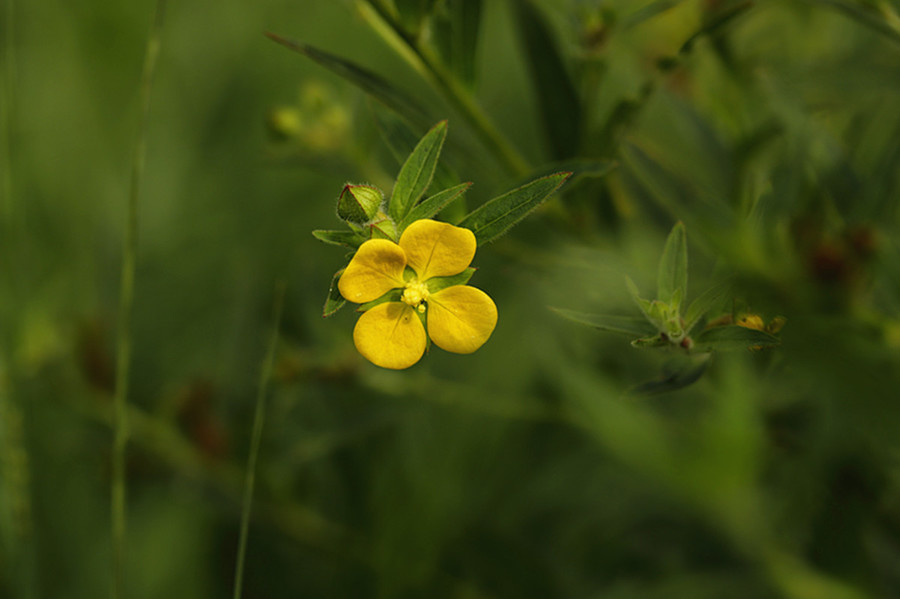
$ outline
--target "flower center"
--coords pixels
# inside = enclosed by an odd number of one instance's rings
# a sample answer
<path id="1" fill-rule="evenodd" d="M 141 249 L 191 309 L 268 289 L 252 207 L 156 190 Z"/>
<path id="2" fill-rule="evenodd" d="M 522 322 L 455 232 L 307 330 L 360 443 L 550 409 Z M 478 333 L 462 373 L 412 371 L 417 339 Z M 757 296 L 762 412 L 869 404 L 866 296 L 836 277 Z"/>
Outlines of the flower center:
<path id="1" fill-rule="evenodd" d="M 429 296 L 429 292 L 425 284 L 413 279 L 407 283 L 401 297 L 402 301 L 410 306 L 415 308 L 420 312 L 425 312 L 425 302 Z"/>

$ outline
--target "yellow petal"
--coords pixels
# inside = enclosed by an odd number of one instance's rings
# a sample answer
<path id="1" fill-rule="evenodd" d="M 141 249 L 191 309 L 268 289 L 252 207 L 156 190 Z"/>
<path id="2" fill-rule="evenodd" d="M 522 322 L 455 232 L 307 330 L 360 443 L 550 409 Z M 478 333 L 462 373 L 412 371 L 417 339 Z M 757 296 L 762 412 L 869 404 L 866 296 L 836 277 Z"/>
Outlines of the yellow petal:
<path id="1" fill-rule="evenodd" d="M 462 272 L 472 262 L 476 249 L 476 238 L 471 230 L 428 219 L 423 219 L 414 222 L 405 229 L 399 241 L 400 246 L 406 254 L 409 266 L 415 270 L 419 280 L 424 281 L 435 276 L 451 276 Z"/>
<path id="2" fill-rule="evenodd" d="M 428 334 L 433 342 L 442 349 L 456 353 L 472 353 L 487 341 L 495 327 L 498 316 L 495 304 L 486 293 L 473 287 L 459 285 L 450 287 L 430 295 L 428 300 L 427 317 Z"/>
<path id="3" fill-rule="evenodd" d="M 353 335 L 356 347 L 362 355 L 377 366 L 393 369 L 402 369 L 410 367 L 420 359 L 426 347 L 426 336 L 424 328 L 414 309 L 405 304 L 397 302 L 388 302 L 376 306 L 362 314 L 355 327 Z"/>
<path id="4" fill-rule="evenodd" d="M 355 303 L 365 303 L 380 297 L 390 290 L 404 286 L 403 275 L 406 264 L 406 257 L 400 246 L 388 240 L 378 239 L 365 241 L 359 248 L 346 268 L 338 283 L 339 291 L 344 298 Z"/>

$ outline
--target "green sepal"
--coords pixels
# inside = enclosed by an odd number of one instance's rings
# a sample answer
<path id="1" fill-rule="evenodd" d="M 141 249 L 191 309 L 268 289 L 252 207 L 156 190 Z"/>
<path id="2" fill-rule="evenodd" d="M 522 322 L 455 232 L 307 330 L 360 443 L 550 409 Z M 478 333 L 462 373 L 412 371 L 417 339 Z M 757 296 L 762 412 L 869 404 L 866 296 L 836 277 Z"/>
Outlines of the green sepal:
<path id="1" fill-rule="evenodd" d="M 452 286 L 465 285 L 469 281 L 476 270 L 475 268 L 469 267 L 462 272 L 456 275 L 444 277 L 431 277 L 424 283 L 428 289 L 429 293 L 435 293 L 441 290 Z"/>
<path id="2" fill-rule="evenodd" d="M 663 347 L 667 347 L 671 345 L 669 340 L 661 334 L 655 335 L 656 336 L 635 339 L 630 342 L 632 346 L 639 349 L 643 349 Z"/>
<path id="3" fill-rule="evenodd" d="M 340 293 L 338 287 L 338 282 L 345 269 L 341 267 L 334 275 L 330 285 L 328 294 L 323 309 L 323 317 L 329 317 L 335 313 L 346 304 L 346 301 Z"/>
<path id="4" fill-rule="evenodd" d="M 678 305 L 682 298 L 686 297 L 687 285 L 687 249 L 685 228 L 682 222 L 678 222 L 671 231 L 668 237 L 658 266 L 657 289 L 657 298 L 674 306 L 676 305 L 676 294 L 678 294 Z"/>
<path id="5" fill-rule="evenodd" d="M 384 200 L 383 193 L 376 187 L 369 185 L 359 185 L 347 184 L 343 188 L 338 200 L 337 210 L 338 216 L 342 220 L 357 224 L 364 224 L 375 218 Z"/>
<path id="6" fill-rule="evenodd" d="M 407 215 L 426 192 L 433 178 L 437 164 L 447 133 L 447 121 L 441 121 L 426 133 L 403 164 L 397 178 L 389 205 L 388 212 L 395 222 L 402 222 Z"/>
<path id="7" fill-rule="evenodd" d="M 464 183 L 437 193 L 425 199 L 414 207 L 400 223 L 399 230 L 402 233 L 409 225 L 418 220 L 431 218 L 436 215 L 448 205 L 468 190 L 472 183 Z"/>
<path id="8" fill-rule="evenodd" d="M 360 234 L 354 231 L 317 230 L 313 230 L 312 235 L 317 239 L 328 244 L 349 247 L 355 249 L 359 247 L 365 240 Z"/>
<path id="9" fill-rule="evenodd" d="M 500 237 L 558 190 L 572 174 L 571 172 L 561 172 L 546 177 L 542 177 L 490 200 L 467 215 L 457 226 L 471 229 L 474 233 L 479 246 L 493 241 Z"/>
<path id="10" fill-rule="evenodd" d="M 393 220 L 389 218 L 385 217 L 376 220 L 366 225 L 369 239 L 386 239 L 397 242 L 399 238 L 397 228 Z"/>
<path id="11" fill-rule="evenodd" d="M 572 310 L 550 307 L 551 310 L 570 321 L 593 328 L 604 331 L 623 334 L 631 336 L 640 336 L 644 337 L 653 335 L 657 331 L 645 318 L 614 315 L 592 314 Z"/>
<path id="12" fill-rule="evenodd" d="M 710 328 L 704 331 L 694 338 L 694 346 L 693 351 L 698 352 L 729 351 L 755 349 L 777 346 L 781 341 L 775 336 L 760 330 L 733 325 L 727 325 Z"/>
<path id="13" fill-rule="evenodd" d="M 366 303 L 362 304 L 357 307 L 357 312 L 364 312 L 381 304 L 389 302 L 400 302 L 403 290 L 399 289 L 393 289 L 376 299 Z"/>

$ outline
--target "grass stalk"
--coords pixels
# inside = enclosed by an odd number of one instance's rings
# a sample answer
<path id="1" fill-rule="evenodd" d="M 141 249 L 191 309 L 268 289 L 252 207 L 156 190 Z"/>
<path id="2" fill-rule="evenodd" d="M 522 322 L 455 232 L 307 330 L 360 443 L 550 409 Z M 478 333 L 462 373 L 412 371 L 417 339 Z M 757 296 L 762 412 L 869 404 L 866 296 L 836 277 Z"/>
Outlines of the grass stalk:
<path id="1" fill-rule="evenodd" d="M 255 481 L 256 469 L 261 441 L 265 415 L 266 396 L 272 373 L 277 345 L 285 292 L 285 285 L 282 281 L 276 285 L 273 325 L 268 347 L 261 369 L 252 428 L 251 442 L 248 457 L 244 489 L 240 534 L 236 561 L 233 599 L 240 599 L 242 594 L 244 565 L 246 556 L 247 542 Z"/>
<path id="2" fill-rule="evenodd" d="M 114 412 L 114 434 L 112 456 L 111 510 L 112 546 L 112 598 L 117 599 L 123 596 L 126 528 L 126 495 L 125 458 L 128 435 L 127 403 L 128 397 L 132 339 L 131 333 L 137 248 L 139 200 L 145 162 L 147 133 L 149 118 L 152 83 L 160 48 L 166 0 L 157 0 L 154 18 L 148 38 L 140 85 L 140 111 L 138 131 L 132 159 L 130 188 L 124 234 L 117 335 L 115 392 L 113 400 Z"/>
<path id="3" fill-rule="evenodd" d="M 511 175 L 518 177 L 526 175 L 530 170 L 528 162 L 511 144 L 494 125 L 466 87 L 447 69 L 439 58 L 425 45 L 415 38 L 406 33 L 397 19 L 379 3 L 361 0 L 358 4 L 361 15 L 379 35 L 419 72 L 429 80 L 467 121 L 485 145 Z"/>

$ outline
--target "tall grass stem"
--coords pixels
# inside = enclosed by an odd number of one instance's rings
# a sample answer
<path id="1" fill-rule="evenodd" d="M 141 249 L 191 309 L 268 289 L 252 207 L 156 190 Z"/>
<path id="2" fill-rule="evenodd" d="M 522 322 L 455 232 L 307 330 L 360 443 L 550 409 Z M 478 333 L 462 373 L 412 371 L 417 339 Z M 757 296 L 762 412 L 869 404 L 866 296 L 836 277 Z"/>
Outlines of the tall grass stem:
<path id="1" fill-rule="evenodd" d="M 256 401 L 251 440 L 249 451 L 245 481 L 240 534 L 236 561 L 233 599 L 240 599 L 242 595 L 244 566 L 245 562 L 250 518 L 255 482 L 256 469 L 261 441 L 265 415 L 266 396 L 273 368 L 279 335 L 279 331 L 284 301 L 285 284 L 282 280 L 276 284 L 273 325 L 266 355 L 262 364 Z"/>
<path id="2" fill-rule="evenodd" d="M 112 545 L 112 598 L 117 599 L 122 598 L 125 578 L 126 510 L 126 489 L 125 462 L 128 433 L 127 406 L 132 344 L 132 333 L 131 326 L 133 307 L 138 230 L 138 219 L 140 192 L 145 162 L 147 133 L 149 121 L 152 83 L 160 49 L 165 10 L 166 0 L 158 0 L 146 48 L 139 93 L 140 111 L 138 130 L 132 158 L 130 187 L 124 233 L 117 335 L 115 392 L 114 397 L 114 435 L 112 456 L 111 511 Z"/>

